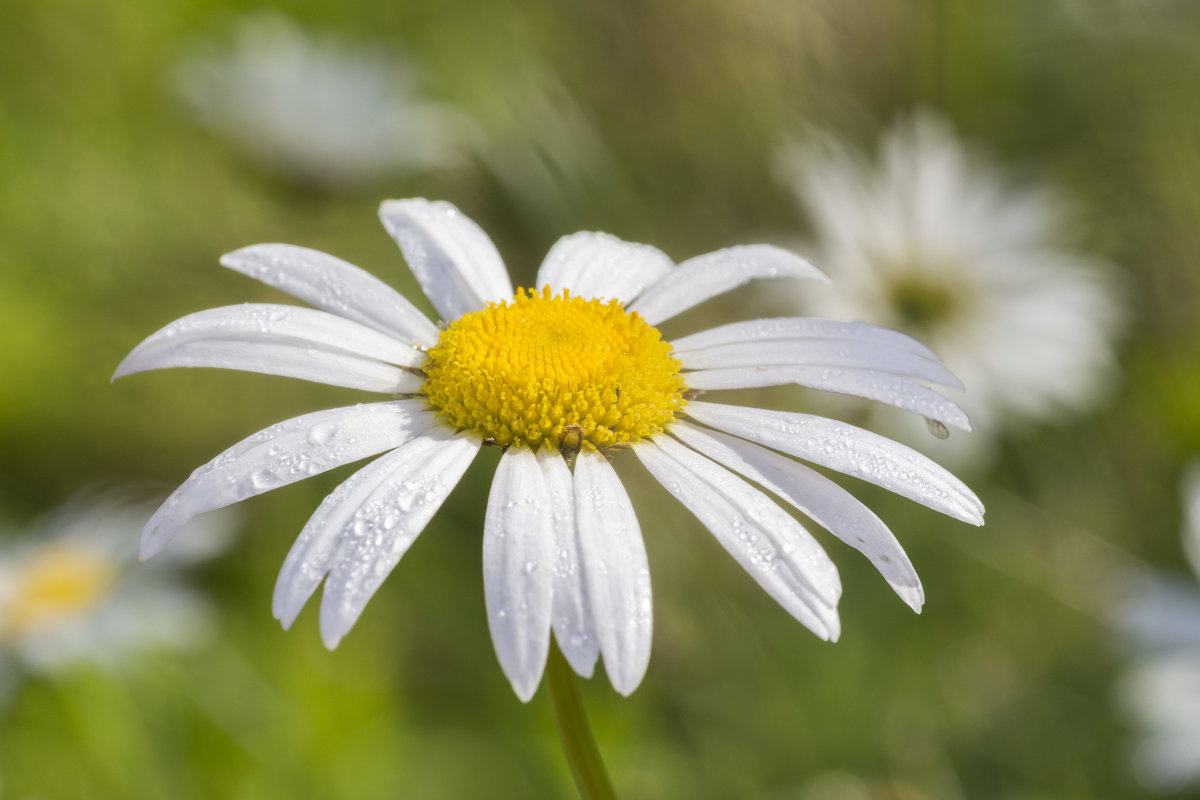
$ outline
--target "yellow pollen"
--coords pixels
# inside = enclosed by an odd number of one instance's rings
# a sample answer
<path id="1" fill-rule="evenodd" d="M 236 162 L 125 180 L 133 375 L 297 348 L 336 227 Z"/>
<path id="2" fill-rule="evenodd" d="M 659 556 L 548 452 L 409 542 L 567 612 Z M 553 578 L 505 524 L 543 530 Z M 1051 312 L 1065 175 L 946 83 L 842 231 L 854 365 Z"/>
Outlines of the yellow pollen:
<path id="1" fill-rule="evenodd" d="M 658 434 L 683 406 L 684 383 L 669 344 L 637 314 L 626 312 L 619 302 L 555 295 L 546 287 L 540 293 L 522 289 L 509 301 L 490 304 L 451 323 L 440 335 L 424 369 L 428 377 L 423 390 L 439 415 L 457 428 L 474 431 L 504 447 L 515 442 L 537 449 L 545 440 L 567 453 L 586 444 L 599 450 Z"/>
<path id="2" fill-rule="evenodd" d="M 30 559 L 16 576 L 16 588 L 0 606 L 0 635 L 19 635 L 61 618 L 80 613 L 94 606 L 108 594 L 116 576 L 115 565 L 105 557 L 88 549 L 63 545 L 53 545 Z"/>

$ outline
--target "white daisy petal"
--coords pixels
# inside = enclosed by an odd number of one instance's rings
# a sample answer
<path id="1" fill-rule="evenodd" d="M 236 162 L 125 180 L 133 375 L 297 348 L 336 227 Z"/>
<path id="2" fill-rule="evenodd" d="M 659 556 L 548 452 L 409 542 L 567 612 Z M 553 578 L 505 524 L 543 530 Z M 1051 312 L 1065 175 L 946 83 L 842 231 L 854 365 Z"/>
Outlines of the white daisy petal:
<path id="1" fill-rule="evenodd" d="M 690 447 L 762 486 L 785 500 L 843 541 L 866 555 L 895 592 L 919 614 L 924 597 L 918 576 L 901 545 L 883 522 L 863 504 L 828 478 L 798 462 L 743 439 L 679 420 L 671 424 L 670 432 Z"/>
<path id="2" fill-rule="evenodd" d="M 453 320 L 490 302 L 502 302 L 513 297 L 513 290 L 502 260 L 493 243 L 483 230 L 448 201 L 409 200 L 386 200 L 379 209 L 380 218 L 390 235 L 395 239 L 428 298 L 444 319 Z"/>
<path id="3" fill-rule="evenodd" d="M 638 312 L 649 324 L 656 325 L 708 299 L 756 279 L 792 277 L 828 280 L 822 273 L 798 255 L 771 245 L 742 245 L 728 248 L 689 259 L 648 287 L 645 292 L 629 305 L 629 310 Z"/>
<path id="4" fill-rule="evenodd" d="M 370 599 L 449 495 L 473 460 L 481 445 L 481 439 L 475 434 L 455 434 L 440 427 L 384 456 L 392 467 L 354 509 L 352 518 L 344 521 L 336 535 L 337 548 L 325 586 L 320 611 L 320 631 L 326 646 L 333 649 L 356 622 Z M 338 517 L 348 509 L 342 503 Z"/>
<path id="5" fill-rule="evenodd" d="M 817 389 L 862 397 L 884 403 L 954 427 L 969 431 L 971 427 L 966 414 L 954 403 L 936 391 L 904 378 L 872 370 L 846 369 L 818 366 L 750 366 L 692 372 L 685 375 L 689 389 L 708 391 L 781 385 L 792 383 Z"/>
<path id="6" fill-rule="evenodd" d="M 907 335 L 897 331 L 860 322 L 848 322 L 812 317 L 788 317 L 750 320 L 732 323 L 709 329 L 671 341 L 675 354 L 722 345 L 783 339 L 831 339 L 872 345 L 882 348 L 899 350 L 939 361 L 934 351 Z"/>
<path id="7" fill-rule="evenodd" d="M 599 645 L 585 588 L 585 579 L 576 525 L 575 501 L 572 474 L 558 448 L 544 447 L 537 452 L 537 459 L 550 495 L 550 506 L 554 515 L 555 544 L 554 579 L 552 597 L 552 629 L 560 650 L 575 672 L 585 677 L 591 677 L 599 652 Z"/>
<path id="8" fill-rule="evenodd" d="M 141 556 L 146 559 L 160 551 L 190 519 L 198 514 L 227 506 L 245 499 L 398 446 L 433 424 L 434 418 L 419 400 L 399 400 L 388 402 L 322 411 L 293 418 L 265 429 L 241 441 L 198 469 L 164 502 L 147 523 L 142 535 Z"/>
<path id="9" fill-rule="evenodd" d="M 219 261 L 222 265 L 265 283 L 324 310 L 355 321 L 402 341 L 431 345 L 437 342 L 437 327 L 407 299 L 371 274 L 343 260 L 317 250 L 285 244 L 252 245 L 224 255 Z"/>
<path id="10" fill-rule="evenodd" d="M 685 414 L 702 423 L 734 435 L 873 483 L 948 515 L 975 525 L 983 525 L 983 504 L 962 482 L 927 458 L 908 447 L 854 426 L 817 416 L 694 401 L 685 406 Z"/>
<path id="11" fill-rule="evenodd" d="M 346 388 L 397 395 L 416 393 L 424 382 L 419 376 L 400 368 L 341 352 L 328 351 L 289 343 L 255 343 L 251 349 L 241 342 L 210 341 L 181 347 L 152 365 L 147 362 L 123 364 L 122 371 L 115 374 L 113 379 L 135 372 L 171 367 L 207 367 L 239 370 L 301 379 Z"/>
<path id="12" fill-rule="evenodd" d="M 631 502 L 618 477 L 604 455 L 583 449 L 578 455 L 574 473 L 575 508 L 577 516 L 580 548 L 591 610 L 607 673 L 614 688 L 627 697 L 640 683 L 648 666 L 652 640 L 652 600 L 649 568 L 643 539 Z"/>
<path id="13" fill-rule="evenodd" d="M 540 682 L 548 654 L 551 626 L 555 552 L 555 534 L 551 495 L 535 455 L 526 447 L 512 446 L 502 456 L 492 483 L 485 516 L 483 542 L 484 586 L 488 620 L 494 646 L 502 668 L 520 699 L 526 703 L 532 698 Z"/>
<path id="14" fill-rule="evenodd" d="M 673 262 L 663 252 L 649 245 L 627 242 L 609 234 L 594 232 L 581 232 L 560 238 L 549 251 L 539 270 L 536 284 L 539 289 L 548 286 L 555 292 L 566 288 L 574 296 L 586 298 L 615 299 L 626 304 L 638 296 L 647 287 L 672 270 Z"/>
<path id="15" fill-rule="evenodd" d="M 336 386 L 399 394 L 418 391 L 422 379 L 393 365 L 416 366 L 424 362 L 424 353 L 357 323 L 320 311 L 291 306 L 260 304 L 247 304 L 206 310 L 178 319 L 141 342 L 119 365 L 112 379 L 143 371 L 173 367 L 208 367 L 242 370 L 304 379 Z"/>
<path id="16" fill-rule="evenodd" d="M 698 350 L 675 354 L 685 369 L 719 369 L 740 367 L 790 366 L 839 368 L 878 371 L 963 389 L 962 384 L 949 370 L 936 361 L 900 350 L 849 340 L 821 339 L 784 339 L 717 345 Z"/>
<path id="17" fill-rule="evenodd" d="M 841 589 L 836 569 L 825 553 L 801 525 L 763 494 L 718 465 L 668 438 L 638 442 L 633 450 L 652 475 L 694 515 L 767 593 L 799 621 L 823 639 L 837 640 L 840 630 L 836 609 Z"/>
<path id="18" fill-rule="evenodd" d="M 327 496 L 306 524 L 290 550 L 277 579 L 273 600 L 273 614 L 288 629 L 306 602 L 335 563 L 344 532 L 353 526 L 356 513 L 367 504 L 373 493 L 388 485 L 395 473 L 403 477 L 404 471 L 428 459 L 451 440 L 451 434 L 427 414 L 425 425 L 391 451 L 357 471 Z"/>

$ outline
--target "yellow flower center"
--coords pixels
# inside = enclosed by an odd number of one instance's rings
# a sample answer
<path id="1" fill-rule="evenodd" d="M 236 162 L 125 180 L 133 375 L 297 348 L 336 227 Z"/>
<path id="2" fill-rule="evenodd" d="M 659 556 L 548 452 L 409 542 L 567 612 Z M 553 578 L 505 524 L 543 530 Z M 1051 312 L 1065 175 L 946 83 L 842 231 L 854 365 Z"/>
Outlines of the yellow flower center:
<path id="1" fill-rule="evenodd" d="M 680 363 L 671 356 L 671 349 L 656 330 L 635 313 L 627 313 L 618 301 L 588 300 L 544 289 L 539 293 L 522 289 L 511 299 L 467 314 L 448 325 L 429 354 L 424 390 L 437 414 L 459 429 L 474 430 L 502 447 L 517 442 L 535 449 L 546 441 L 567 451 L 588 444 L 599 450 L 658 434 L 684 404 Z"/>
<path id="2" fill-rule="evenodd" d="M 47 623 L 82 612 L 94 606 L 108 594 L 116 576 L 115 565 L 108 559 L 88 549 L 59 544 L 49 547 L 24 564 L 17 575 L 15 588 L 0 605 L 0 634 L 20 635 Z"/>

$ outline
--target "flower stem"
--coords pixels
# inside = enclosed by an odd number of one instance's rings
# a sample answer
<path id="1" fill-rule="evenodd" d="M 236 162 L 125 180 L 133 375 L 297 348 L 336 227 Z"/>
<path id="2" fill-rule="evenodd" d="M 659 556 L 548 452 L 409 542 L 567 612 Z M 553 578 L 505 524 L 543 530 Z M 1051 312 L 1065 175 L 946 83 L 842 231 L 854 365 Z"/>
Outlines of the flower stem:
<path id="1" fill-rule="evenodd" d="M 582 702 L 575 676 L 555 642 L 552 639 L 547 668 L 547 680 L 560 739 L 577 786 L 584 800 L 615 800 L 615 794 L 595 742 Z"/>

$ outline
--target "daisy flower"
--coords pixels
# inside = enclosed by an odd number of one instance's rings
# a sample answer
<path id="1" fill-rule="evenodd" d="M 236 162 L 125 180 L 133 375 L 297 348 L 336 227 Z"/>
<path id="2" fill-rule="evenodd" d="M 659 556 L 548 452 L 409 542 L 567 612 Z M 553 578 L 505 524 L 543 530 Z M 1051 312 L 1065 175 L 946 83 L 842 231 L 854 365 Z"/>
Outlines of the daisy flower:
<path id="1" fill-rule="evenodd" d="M 299 416 L 256 433 L 198 469 L 147 522 L 142 539 L 142 555 L 153 556 L 194 516 L 368 456 L 384 454 L 350 477 L 325 499 L 300 534 L 279 573 L 273 613 L 288 627 L 324 579 L 319 626 L 326 646 L 335 647 L 486 443 L 503 449 L 487 501 L 482 538 L 487 621 L 501 666 L 521 700 L 530 700 L 540 682 L 552 634 L 575 672 L 589 677 L 599 656 L 619 693 L 632 693 L 647 669 L 651 640 L 651 592 L 647 558 L 634 508 L 608 458 L 628 448 L 663 486 L 690 510 L 760 585 L 798 620 L 823 639 L 837 639 L 840 584 L 836 567 L 806 529 L 752 481 L 867 555 L 906 603 L 919 610 L 923 591 L 911 564 L 887 526 L 852 496 L 791 456 L 870 481 L 958 519 L 981 525 L 982 504 L 959 480 L 907 447 L 850 425 L 811 415 L 726 405 L 697 398 L 704 391 L 793 382 L 869 397 L 960 428 L 968 424 L 959 408 L 918 381 L 955 382 L 929 350 L 905 335 L 863 324 L 795 317 L 734 323 L 666 343 L 654 326 L 707 299 L 757 278 L 824 278 L 803 259 L 768 245 L 737 246 L 676 264 L 656 248 L 586 231 L 564 237 L 546 254 L 534 288 L 514 291 L 498 252 L 485 233 L 450 203 L 413 199 L 383 202 L 379 215 L 444 323 L 436 326 L 405 298 L 355 266 L 324 253 L 284 244 L 259 244 L 225 255 L 220 262 L 318 307 L 250 304 L 201 311 L 168 325 L 131 351 L 113 377 L 163 367 L 208 366 L 277 374 L 390 395 L 392 399 Z"/>
<path id="2" fill-rule="evenodd" d="M 895 125 L 883 138 L 877 164 L 869 165 L 829 138 L 787 149 L 780 161 L 782 177 L 792 185 L 813 226 L 812 251 L 835 280 L 821 291 L 795 298 L 798 304 L 816 303 L 833 314 L 904 330 L 933 347 L 972 391 L 964 405 L 982 436 L 970 437 L 975 447 L 985 446 L 1001 418 L 1048 420 L 1063 411 L 1081 410 L 1094 401 L 1113 375 L 1115 364 L 1110 342 L 1121 315 L 1107 265 L 1062 248 L 1058 243 L 1065 218 L 1063 205 L 1046 188 L 1014 186 L 1007 175 L 967 151 L 947 124 L 925 113 Z"/>
<path id="3" fill-rule="evenodd" d="M 213 553 L 229 527 L 227 515 L 213 515 L 194 524 L 201 526 L 188 549 L 180 549 L 151 569 L 135 568 L 137 552 L 130 534 L 143 527 L 147 509 L 112 501 L 75 501 L 8 540 L 0 556 L 0 657 L 31 671 L 49 673 L 74 663 L 85 662 L 114 666 L 134 651 L 155 646 L 176 647 L 195 643 L 208 629 L 207 607 L 199 597 L 178 587 L 178 572 Z"/>
<path id="4" fill-rule="evenodd" d="M 240 21 L 229 43 L 207 43 L 178 65 L 172 78 L 176 91 L 203 125 L 258 161 L 300 181 L 327 186 L 357 184 L 396 172 L 443 166 L 461 157 L 461 146 L 471 134 L 466 119 L 451 108 L 422 100 L 417 89 L 414 70 L 389 52 L 358 46 L 334 38 L 313 35 L 285 16 L 270 14 L 250 16 Z"/>

